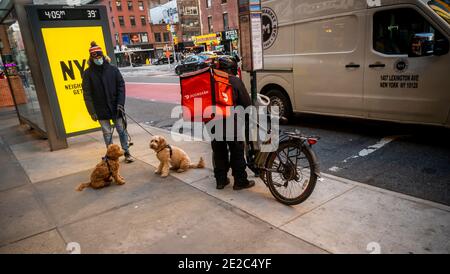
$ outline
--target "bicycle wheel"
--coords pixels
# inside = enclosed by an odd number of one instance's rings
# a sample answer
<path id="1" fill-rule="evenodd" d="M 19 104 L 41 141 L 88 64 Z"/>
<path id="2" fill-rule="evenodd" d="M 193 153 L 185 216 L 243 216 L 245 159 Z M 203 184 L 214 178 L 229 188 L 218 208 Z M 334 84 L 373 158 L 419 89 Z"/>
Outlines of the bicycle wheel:
<path id="1" fill-rule="evenodd" d="M 267 184 L 273 196 L 280 202 L 286 205 L 296 205 L 305 201 L 312 193 L 315 187 L 317 179 L 317 171 L 318 167 L 315 155 L 308 147 L 303 146 L 297 141 L 289 141 L 280 144 L 278 150 L 270 155 L 266 164 L 266 178 Z"/>

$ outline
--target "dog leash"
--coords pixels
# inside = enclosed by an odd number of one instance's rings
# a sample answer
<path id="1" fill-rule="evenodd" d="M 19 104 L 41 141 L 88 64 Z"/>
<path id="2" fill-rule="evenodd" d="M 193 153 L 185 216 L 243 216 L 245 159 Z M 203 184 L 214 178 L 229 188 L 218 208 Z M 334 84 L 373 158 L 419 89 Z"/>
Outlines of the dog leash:
<path id="1" fill-rule="evenodd" d="M 147 133 L 151 136 L 156 136 L 153 134 L 144 127 L 139 123 L 131 116 L 127 113 L 125 111 L 124 107 L 119 105 L 118 110 L 122 112 L 123 116 L 124 120 L 125 118 L 125 122 L 127 125 L 126 119 L 127 117 L 134 122 Z M 128 133 L 127 131 L 127 135 L 130 136 Z"/>

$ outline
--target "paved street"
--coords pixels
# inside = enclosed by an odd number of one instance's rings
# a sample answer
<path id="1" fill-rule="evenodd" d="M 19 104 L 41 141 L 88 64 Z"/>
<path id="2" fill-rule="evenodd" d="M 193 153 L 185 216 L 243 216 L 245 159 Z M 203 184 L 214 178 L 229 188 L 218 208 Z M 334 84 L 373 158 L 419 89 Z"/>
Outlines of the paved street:
<path id="1" fill-rule="evenodd" d="M 321 163 L 322 172 L 327 173 L 390 190 L 437 202 L 450 205 L 450 143 L 450 130 L 442 128 L 360 120 L 306 115 L 297 115 L 286 128 L 296 128 L 307 134 L 319 135 L 322 139 L 315 148 Z M 127 103 L 128 111 L 141 122 L 163 128 L 169 128 L 177 120 L 168 118 L 173 107 L 179 103 L 179 96 L 178 77 L 172 76 L 170 72 L 164 72 L 163 76 L 159 73 L 146 76 L 127 77 L 129 99 Z"/>

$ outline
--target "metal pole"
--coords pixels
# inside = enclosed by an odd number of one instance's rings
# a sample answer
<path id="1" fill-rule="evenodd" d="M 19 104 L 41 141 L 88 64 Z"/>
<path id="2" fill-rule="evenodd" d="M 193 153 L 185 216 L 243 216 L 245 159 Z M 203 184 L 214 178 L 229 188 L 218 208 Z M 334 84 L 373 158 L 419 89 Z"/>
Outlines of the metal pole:
<path id="1" fill-rule="evenodd" d="M 253 105 L 256 105 L 257 99 L 257 72 L 253 70 L 252 70 L 250 74 L 251 74 L 251 93 L 252 101 Z"/>

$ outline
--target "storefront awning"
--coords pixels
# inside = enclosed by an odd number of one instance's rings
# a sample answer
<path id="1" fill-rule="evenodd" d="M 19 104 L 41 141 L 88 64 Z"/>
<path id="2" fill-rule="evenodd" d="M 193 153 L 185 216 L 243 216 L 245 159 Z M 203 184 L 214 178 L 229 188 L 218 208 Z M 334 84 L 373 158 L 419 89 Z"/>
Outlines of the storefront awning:
<path id="1" fill-rule="evenodd" d="M 219 41 L 216 33 L 212 33 L 210 34 L 203 35 L 199 36 L 195 36 L 194 39 L 194 41 L 195 45 L 206 44 L 212 44 L 216 43 L 217 44 L 221 42 Z"/>

